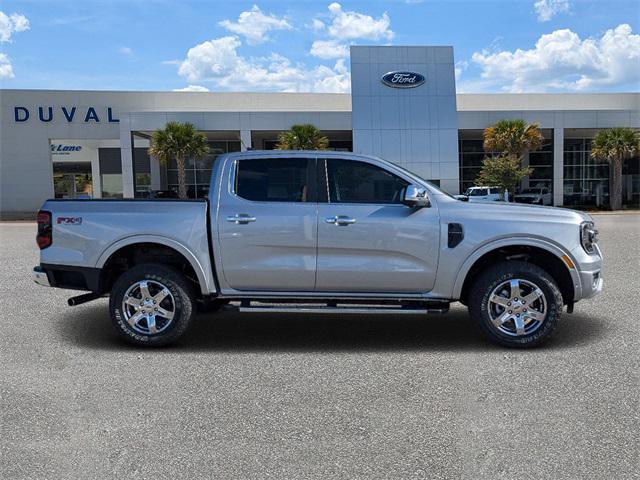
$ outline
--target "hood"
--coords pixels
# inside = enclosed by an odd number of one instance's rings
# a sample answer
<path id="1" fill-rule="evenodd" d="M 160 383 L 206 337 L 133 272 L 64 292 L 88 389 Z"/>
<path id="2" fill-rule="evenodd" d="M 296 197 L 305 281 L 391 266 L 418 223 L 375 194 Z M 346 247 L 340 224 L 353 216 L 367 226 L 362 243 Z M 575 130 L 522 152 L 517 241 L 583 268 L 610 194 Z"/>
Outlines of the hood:
<path id="1" fill-rule="evenodd" d="M 582 212 L 565 208 L 514 203 L 481 201 L 479 202 L 455 202 L 450 211 L 452 215 L 496 221 L 522 222 L 527 221 L 539 223 L 565 223 L 580 224 L 581 222 L 591 220 L 590 216 Z M 450 210 L 445 207 L 443 210 Z"/>

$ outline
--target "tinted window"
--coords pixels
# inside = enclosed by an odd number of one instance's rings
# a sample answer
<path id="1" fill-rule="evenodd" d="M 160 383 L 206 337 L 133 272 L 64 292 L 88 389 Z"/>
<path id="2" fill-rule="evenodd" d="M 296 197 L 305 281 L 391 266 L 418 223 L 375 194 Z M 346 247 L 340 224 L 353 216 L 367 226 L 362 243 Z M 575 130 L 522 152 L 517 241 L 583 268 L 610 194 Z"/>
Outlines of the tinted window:
<path id="1" fill-rule="evenodd" d="M 408 182 L 385 170 L 373 165 L 362 162 L 346 160 L 327 159 L 327 169 L 330 197 L 330 201 L 334 203 L 361 203 L 384 204 L 401 204 Z"/>
<path id="2" fill-rule="evenodd" d="M 498 194 L 500 193 L 499 188 L 491 188 L 490 191 L 491 194 Z"/>
<path id="3" fill-rule="evenodd" d="M 309 201 L 308 159 L 300 158 L 274 158 L 272 159 L 260 159 L 240 160 L 237 167 L 235 191 L 237 195 L 245 199 L 255 201 L 284 202 L 304 202 Z"/>

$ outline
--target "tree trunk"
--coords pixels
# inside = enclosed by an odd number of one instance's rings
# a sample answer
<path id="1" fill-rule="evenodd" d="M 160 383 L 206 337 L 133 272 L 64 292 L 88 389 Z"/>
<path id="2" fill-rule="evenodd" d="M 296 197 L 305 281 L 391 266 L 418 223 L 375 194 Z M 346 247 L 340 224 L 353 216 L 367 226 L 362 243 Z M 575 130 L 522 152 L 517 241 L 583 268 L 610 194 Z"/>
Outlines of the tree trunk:
<path id="1" fill-rule="evenodd" d="M 611 170 L 613 177 L 613 188 L 610 194 L 610 203 L 612 210 L 620 210 L 622 206 L 622 160 L 616 159 L 613 163 Z"/>
<path id="2" fill-rule="evenodd" d="M 176 158 L 178 173 L 178 194 L 180 199 L 187 199 L 186 175 L 185 168 L 185 158 Z"/>

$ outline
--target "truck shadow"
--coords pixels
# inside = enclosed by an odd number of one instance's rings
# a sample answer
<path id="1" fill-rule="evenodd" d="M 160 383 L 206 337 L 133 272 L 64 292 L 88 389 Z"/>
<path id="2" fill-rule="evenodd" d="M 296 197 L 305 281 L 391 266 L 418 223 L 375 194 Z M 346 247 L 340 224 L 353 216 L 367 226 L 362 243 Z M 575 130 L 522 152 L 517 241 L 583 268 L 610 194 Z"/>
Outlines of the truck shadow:
<path id="1" fill-rule="evenodd" d="M 252 352 L 335 352 L 420 351 L 490 351 L 502 348 L 489 343 L 477 333 L 465 309 L 455 308 L 445 316 L 391 316 L 284 314 L 241 314 L 230 312 L 196 315 L 190 329 L 178 343 L 164 348 L 171 351 Z M 120 339 L 113 328 L 106 307 L 89 303 L 56 322 L 61 335 L 69 343 L 88 348 L 114 350 L 126 350 L 137 349 Z M 599 319 L 581 314 L 564 315 L 551 341 L 539 348 L 546 350 L 569 348 L 590 343 L 602 335 L 603 329 Z"/>

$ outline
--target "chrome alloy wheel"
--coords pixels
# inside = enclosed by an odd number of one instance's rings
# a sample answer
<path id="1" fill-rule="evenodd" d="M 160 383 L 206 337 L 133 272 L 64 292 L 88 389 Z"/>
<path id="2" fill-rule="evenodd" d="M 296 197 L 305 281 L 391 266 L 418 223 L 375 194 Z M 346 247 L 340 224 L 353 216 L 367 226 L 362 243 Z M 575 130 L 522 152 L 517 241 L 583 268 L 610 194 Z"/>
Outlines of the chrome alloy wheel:
<path id="1" fill-rule="evenodd" d="M 122 309 L 125 320 L 134 331 L 146 335 L 154 335 L 166 330 L 172 322 L 175 314 L 175 299 L 167 287 L 156 281 L 150 280 L 141 280 L 130 286 L 125 293 L 122 304 Z"/>
<path id="2" fill-rule="evenodd" d="M 512 336 L 522 336 L 535 332 L 543 323 L 547 314 L 547 302 L 544 294 L 540 288 L 530 281 L 521 279 L 512 279 L 501 283 L 490 293 L 487 307 L 491 321 L 495 328 L 502 333 Z"/>

